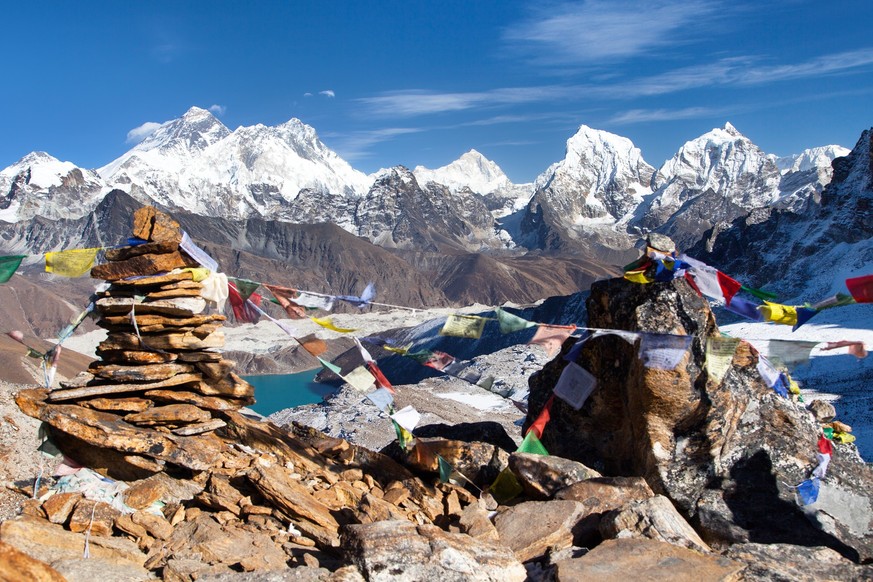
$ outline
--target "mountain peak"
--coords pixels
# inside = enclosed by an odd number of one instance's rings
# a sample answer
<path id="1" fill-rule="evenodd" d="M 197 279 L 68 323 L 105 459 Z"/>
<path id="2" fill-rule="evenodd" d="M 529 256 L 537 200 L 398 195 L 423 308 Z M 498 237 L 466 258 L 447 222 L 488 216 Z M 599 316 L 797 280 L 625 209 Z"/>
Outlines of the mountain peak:
<path id="1" fill-rule="evenodd" d="M 210 111 L 196 106 L 191 106 L 185 113 L 181 118 L 186 120 L 199 119 L 206 117 L 214 117 Z"/>
<path id="2" fill-rule="evenodd" d="M 482 194 L 487 194 L 511 185 L 510 180 L 496 163 L 487 158 L 475 149 L 471 149 L 449 164 L 433 170 L 427 168 L 423 166 L 416 166 L 413 172 L 420 185 L 432 182 L 442 184 L 455 191 L 468 186 L 472 191 Z"/>
<path id="3" fill-rule="evenodd" d="M 726 122 L 724 127 L 724 131 L 730 134 L 738 136 L 742 134 L 729 122 Z"/>

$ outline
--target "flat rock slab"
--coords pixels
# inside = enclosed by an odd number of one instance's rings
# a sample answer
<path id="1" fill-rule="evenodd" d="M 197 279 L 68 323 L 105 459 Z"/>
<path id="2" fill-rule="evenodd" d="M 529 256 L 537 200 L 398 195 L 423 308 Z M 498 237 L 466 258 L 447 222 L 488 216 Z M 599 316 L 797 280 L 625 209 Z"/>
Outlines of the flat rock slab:
<path id="1" fill-rule="evenodd" d="M 844 558 L 836 551 L 826 547 L 818 546 L 809 547 L 786 544 L 770 544 L 747 543 L 731 545 L 724 553 L 726 557 L 748 565 L 744 575 L 747 580 L 800 580 L 818 581 L 823 580 L 839 580 L 843 581 L 858 580 L 873 580 L 873 565 L 858 565 Z"/>
<path id="2" fill-rule="evenodd" d="M 213 331 L 204 337 L 192 331 L 181 333 L 173 333 L 154 335 L 144 335 L 140 337 L 132 333 L 110 333 L 105 340 L 98 345 L 99 351 L 120 350 L 136 350 L 140 349 L 161 350 L 196 350 L 223 347 L 225 338 L 223 331 Z"/>
<path id="3" fill-rule="evenodd" d="M 643 537 L 709 553 L 712 549 L 701 539 L 697 533 L 679 513 L 669 499 L 659 494 L 650 498 L 628 504 L 621 508 L 604 514 L 600 523 L 600 531 L 604 538 L 625 537 L 623 536 Z"/>
<path id="4" fill-rule="evenodd" d="M 140 245 L 120 247 L 106 250 L 104 256 L 107 261 L 122 261 L 138 255 L 149 254 L 160 254 L 173 252 L 179 250 L 179 244 L 171 241 L 163 241 L 159 242 L 145 243 Z"/>
<path id="5" fill-rule="evenodd" d="M 196 385 L 202 381 L 200 374 L 178 374 L 168 379 L 155 382 L 148 382 L 133 384 L 106 384 L 59 390 L 55 390 L 48 395 L 48 402 L 55 402 L 71 400 L 93 396 L 140 392 L 173 386 Z"/>
<path id="6" fill-rule="evenodd" d="M 36 559 L 6 543 L 0 542 L 0 580 L 8 581 L 51 582 L 66 582 L 66 578 L 46 563 Z"/>
<path id="7" fill-rule="evenodd" d="M 106 263 L 94 266 L 91 270 L 91 277 L 111 281 L 117 280 L 139 275 L 148 275 L 170 271 L 178 268 L 198 266 L 196 262 L 178 251 L 161 254 L 146 254 L 131 257 L 125 260 Z"/>
<path id="8" fill-rule="evenodd" d="M 189 391 L 165 390 L 149 390 L 143 395 L 148 398 L 160 402 L 181 403 L 194 405 L 202 409 L 219 411 L 230 410 L 236 410 L 246 405 L 241 401 L 213 396 L 205 396 Z"/>
<path id="9" fill-rule="evenodd" d="M 534 498 L 541 499 L 549 499 L 558 491 L 572 484 L 583 480 L 601 476 L 599 472 L 586 466 L 579 462 L 559 457 L 515 452 L 509 456 L 509 467 L 527 494 Z"/>
<path id="10" fill-rule="evenodd" d="M 522 581 L 526 579 L 526 570 L 509 549 L 492 543 L 478 540 L 464 534 L 450 533 L 431 525 L 416 525 L 407 521 L 381 521 L 376 523 L 351 525 L 344 529 L 342 545 L 348 556 L 358 567 L 368 581 L 373 582 L 408 580 L 442 582 L 499 582 Z"/>
<path id="11" fill-rule="evenodd" d="M 56 405 L 48 404 L 42 408 L 40 418 L 53 428 L 70 435 L 98 448 L 105 448 L 173 463 L 194 470 L 204 470 L 213 466 L 220 458 L 220 446 L 217 441 L 204 436 L 186 437 L 172 435 L 141 427 L 136 427 L 121 420 L 118 416 L 73 405 Z M 59 439 L 58 445 L 63 451 L 63 444 Z"/>
<path id="12" fill-rule="evenodd" d="M 138 364 L 161 363 L 176 361 L 178 357 L 178 354 L 147 351 L 125 350 L 116 350 L 112 349 L 106 350 L 97 349 L 97 355 L 107 362 L 130 364 Z M 60 383 L 64 386 L 71 383 Z"/>
<path id="13" fill-rule="evenodd" d="M 115 281 L 111 284 L 110 291 L 117 289 L 139 288 L 144 287 L 169 285 L 184 282 L 193 282 L 193 274 L 189 271 L 180 271 L 165 273 L 154 275 L 133 277 L 133 278 Z"/>
<path id="14" fill-rule="evenodd" d="M 107 297 L 96 300 L 97 311 L 104 315 L 110 315 L 129 314 L 132 308 L 136 315 L 154 314 L 172 317 L 193 317 L 203 312 L 206 307 L 206 300 L 201 297 L 186 297 L 170 299 L 162 299 L 146 302 L 141 301 L 134 297 Z"/>
<path id="15" fill-rule="evenodd" d="M 169 404 L 171 405 L 157 406 L 153 407 L 145 411 L 126 415 L 123 419 L 127 422 L 139 426 L 173 425 L 202 423 L 211 420 L 211 414 L 191 404 Z"/>
<path id="16" fill-rule="evenodd" d="M 177 245 L 181 243 L 182 237 L 182 231 L 179 223 L 166 214 L 158 210 L 152 206 L 145 206 L 134 212 L 133 221 L 133 236 L 147 241 L 158 242 L 173 242 Z"/>
<path id="17" fill-rule="evenodd" d="M 551 550 L 568 548 L 574 544 L 574 528 L 585 517 L 584 506 L 576 501 L 528 501 L 512 506 L 501 512 L 494 519 L 494 524 L 499 534 L 502 544 L 512 549 L 519 560 L 523 562 L 541 557 Z"/>
<path id="18" fill-rule="evenodd" d="M 226 320 L 226 316 L 218 314 L 208 314 L 189 317 L 170 317 L 152 314 L 143 314 L 137 313 L 135 316 L 135 321 L 140 328 L 151 326 L 161 325 L 171 327 L 195 327 L 207 323 Z M 120 315 L 118 316 L 106 316 L 101 321 L 109 325 L 118 326 L 131 325 L 129 315 Z"/>
<path id="19" fill-rule="evenodd" d="M 176 435 L 185 436 L 189 436 L 201 434 L 219 429 L 225 427 L 226 423 L 220 419 L 213 419 L 202 423 L 190 425 L 173 429 L 171 432 Z"/>
<path id="20" fill-rule="evenodd" d="M 645 480 L 641 477 L 598 477 L 577 482 L 561 490 L 555 495 L 555 499 L 572 500 L 580 502 L 591 512 L 603 512 L 619 508 L 629 503 L 646 499 L 655 495 Z"/>
<path id="21" fill-rule="evenodd" d="M 605 541 L 580 558 L 557 561 L 555 580 L 561 582 L 582 580 L 651 582 L 666 580 L 677 582 L 725 582 L 739 580 L 743 565 L 727 558 L 702 554 L 689 549 L 649 539 L 628 538 Z"/>
<path id="22" fill-rule="evenodd" d="M 94 398 L 82 403 L 82 405 L 98 410 L 109 412 L 123 412 L 128 413 L 141 412 L 155 405 L 152 401 L 144 398 L 130 397 L 124 398 Z"/>
<path id="23" fill-rule="evenodd" d="M 178 374 L 189 373 L 193 372 L 193 366 L 185 364 L 168 363 L 127 366 L 116 364 L 108 364 L 97 361 L 90 364 L 88 371 L 94 375 L 114 381 L 123 382 L 158 381 L 168 379 Z"/>

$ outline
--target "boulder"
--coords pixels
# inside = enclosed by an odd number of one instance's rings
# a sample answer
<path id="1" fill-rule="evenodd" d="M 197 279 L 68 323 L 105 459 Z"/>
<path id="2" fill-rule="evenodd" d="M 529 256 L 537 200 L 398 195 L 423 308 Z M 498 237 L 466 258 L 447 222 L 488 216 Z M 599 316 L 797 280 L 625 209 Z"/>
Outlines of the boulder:
<path id="1" fill-rule="evenodd" d="M 554 578 L 556 582 L 568 582 L 581 580 L 638 581 L 654 581 L 669 580 L 679 582 L 728 582 L 741 580 L 742 564 L 724 557 L 705 555 L 689 549 L 645 538 L 625 538 L 606 541 L 581 557 L 556 561 Z"/>
<path id="2" fill-rule="evenodd" d="M 697 533 L 679 513 L 670 501 L 665 496 L 657 495 L 650 498 L 628 504 L 620 509 L 610 511 L 601 517 L 600 532 L 605 539 L 620 537 L 643 537 L 708 553 L 712 549 L 703 541 Z"/>
<path id="3" fill-rule="evenodd" d="M 502 544 L 512 549 L 520 561 L 524 562 L 542 557 L 550 550 L 559 550 L 574 545 L 575 528 L 586 514 L 584 506 L 574 501 L 527 501 L 507 508 L 499 512 L 494 519 L 494 524 L 498 532 Z"/>
<path id="4" fill-rule="evenodd" d="M 616 335 L 603 335 L 586 340 L 574 361 L 595 376 L 598 386 L 578 412 L 556 398 L 541 441 L 552 454 L 577 460 L 609 476 L 643 476 L 654 492 L 667 496 L 708 540 L 729 543 L 752 541 L 828 546 L 856 561 L 873 559 L 873 515 L 868 492 L 873 488 L 873 473 L 850 447 L 837 447 L 831 461 L 826 482 L 852 501 L 858 513 L 849 523 L 822 510 L 799 506 L 793 486 L 807 479 L 816 465 L 816 443 L 821 429 L 810 411 L 769 389 L 757 371 L 758 353 L 748 344 L 741 341 L 722 380 L 709 376 L 706 364 L 706 339 L 719 335 L 710 307 L 684 279 L 641 285 L 620 278 L 594 283 L 587 304 L 590 326 L 595 328 L 690 335 L 691 346 L 674 370 L 646 368 L 637 354 L 637 346 Z M 540 413 L 567 362 L 562 359 L 573 345 L 568 339 L 559 355 L 532 378 L 526 429 Z"/>
<path id="5" fill-rule="evenodd" d="M 578 462 L 551 455 L 547 456 L 527 453 L 513 452 L 509 458 L 509 467 L 524 489 L 526 494 L 535 499 L 550 499 L 560 490 L 580 481 L 601 476 L 598 472 Z"/>
<path id="6" fill-rule="evenodd" d="M 873 565 L 857 565 L 848 560 L 832 549 L 819 546 L 808 547 L 785 544 L 767 544 L 748 543 L 733 545 L 722 554 L 735 561 L 747 565 L 744 574 L 747 579 L 753 579 L 760 582 L 780 582 L 787 581 L 816 582 L 824 580 L 861 581 L 873 579 Z"/>
<path id="7" fill-rule="evenodd" d="M 7 582 L 21 581 L 36 582 L 66 582 L 65 578 L 51 566 L 20 551 L 8 544 L 0 542 L 0 580 Z"/>
<path id="8" fill-rule="evenodd" d="M 526 579 L 526 570 L 510 550 L 501 546 L 478 540 L 466 535 L 446 532 L 435 526 L 425 525 L 415 525 L 407 521 L 382 521 L 378 523 L 350 525 L 343 529 L 342 546 L 348 559 L 355 564 L 369 582 L 408 580 L 425 582 L 499 582 L 522 581 Z"/>

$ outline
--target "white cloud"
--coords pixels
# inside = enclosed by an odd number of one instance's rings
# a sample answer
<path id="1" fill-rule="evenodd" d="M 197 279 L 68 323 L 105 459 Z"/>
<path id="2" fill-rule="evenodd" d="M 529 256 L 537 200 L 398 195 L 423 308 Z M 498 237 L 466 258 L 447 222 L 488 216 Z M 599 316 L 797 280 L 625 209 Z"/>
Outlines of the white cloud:
<path id="1" fill-rule="evenodd" d="M 673 110 L 667 109 L 634 109 L 618 114 L 610 119 L 608 123 L 617 124 L 628 124 L 657 121 L 670 121 L 682 119 L 693 119 L 706 117 L 719 116 L 724 114 L 726 110 L 701 107 L 690 107 L 686 108 Z"/>
<path id="2" fill-rule="evenodd" d="M 514 25 L 505 31 L 504 38 L 513 48 L 530 54 L 535 61 L 558 65 L 575 64 L 597 64 L 605 60 L 627 59 L 655 49 L 685 43 L 695 35 L 704 35 L 710 21 L 725 13 L 719 2 L 699 0 L 589 0 L 581 2 L 548 3 L 533 16 Z"/>
<path id="3" fill-rule="evenodd" d="M 336 93 L 332 90 L 328 89 L 329 90 L 324 90 L 319 92 L 319 96 L 320 95 L 330 98 L 334 98 Z"/>
<path id="4" fill-rule="evenodd" d="M 310 92 L 307 92 L 302 95 L 305 97 L 311 97 L 314 95 Z"/>
<path id="5" fill-rule="evenodd" d="M 521 104 L 539 102 L 565 97 L 574 93 L 575 88 L 562 86 L 544 86 L 540 87 L 525 87 L 499 88 L 482 92 L 452 93 L 441 93 L 419 90 L 413 90 L 389 92 L 378 96 L 360 99 L 358 100 L 368 106 L 373 114 L 393 116 L 410 116 L 467 110 L 480 107 Z"/>
<path id="6" fill-rule="evenodd" d="M 346 161 L 364 158 L 370 156 L 369 148 L 381 142 L 389 141 L 398 136 L 426 131 L 424 128 L 410 127 L 395 127 L 355 132 L 344 134 L 337 134 L 333 136 L 334 148 Z"/>
<path id="7" fill-rule="evenodd" d="M 226 108 L 225 106 L 216 104 L 214 104 L 208 108 L 209 111 L 216 115 L 221 116 L 225 114 Z"/>
<path id="8" fill-rule="evenodd" d="M 126 143 L 133 144 L 138 144 L 162 126 L 162 124 L 154 122 L 146 122 L 139 126 L 130 130 L 127 134 Z"/>

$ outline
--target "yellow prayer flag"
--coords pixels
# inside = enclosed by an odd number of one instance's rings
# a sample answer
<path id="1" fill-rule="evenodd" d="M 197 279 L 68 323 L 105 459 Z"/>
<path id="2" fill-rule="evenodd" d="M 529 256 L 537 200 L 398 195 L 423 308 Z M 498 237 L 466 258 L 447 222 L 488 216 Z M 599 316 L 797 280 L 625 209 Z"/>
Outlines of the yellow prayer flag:
<path id="1" fill-rule="evenodd" d="M 644 270 L 640 270 L 636 271 L 629 271 L 624 273 L 624 278 L 632 282 L 643 284 L 651 283 L 655 280 L 646 276 Z"/>
<path id="2" fill-rule="evenodd" d="M 711 337 L 707 339 L 706 352 L 706 365 L 709 375 L 720 382 L 730 368 L 736 349 L 740 342 L 738 338 L 718 337 Z"/>
<path id="3" fill-rule="evenodd" d="M 191 273 L 193 281 L 200 282 L 204 280 L 208 277 L 211 272 L 209 269 L 202 267 L 195 268 L 183 268 L 182 271 L 186 271 Z"/>
<path id="4" fill-rule="evenodd" d="M 335 326 L 332 322 L 330 318 L 319 318 L 311 317 L 310 319 L 314 322 L 321 326 L 334 331 L 341 333 L 348 333 L 352 332 L 357 331 L 357 328 L 342 328 Z"/>
<path id="5" fill-rule="evenodd" d="M 77 249 L 62 251 L 45 253 L 45 271 L 67 277 L 79 277 L 85 275 L 93 267 L 97 253 L 102 248 L 81 249 Z"/>
<path id="6" fill-rule="evenodd" d="M 758 308 L 762 313 L 765 319 L 776 323 L 788 325 L 796 325 L 798 320 L 796 307 L 779 304 L 765 301 L 765 305 Z"/>
<path id="7" fill-rule="evenodd" d="M 394 347 L 386 345 L 382 346 L 384 350 L 395 353 L 401 355 L 406 355 L 412 347 L 411 343 L 404 346 L 398 347 Z"/>
<path id="8" fill-rule="evenodd" d="M 445 336 L 464 337 L 462 338 L 476 339 L 480 338 L 487 319 L 478 316 L 460 315 L 452 314 L 447 317 L 446 321 L 438 334 Z"/>
<path id="9" fill-rule="evenodd" d="M 342 377 L 346 382 L 356 390 L 360 392 L 368 392 L 374 385 L 376 381 L 375 377 L 363 366 L 359 366 L 350 372 Z"/>

